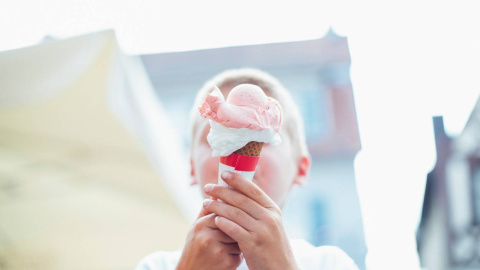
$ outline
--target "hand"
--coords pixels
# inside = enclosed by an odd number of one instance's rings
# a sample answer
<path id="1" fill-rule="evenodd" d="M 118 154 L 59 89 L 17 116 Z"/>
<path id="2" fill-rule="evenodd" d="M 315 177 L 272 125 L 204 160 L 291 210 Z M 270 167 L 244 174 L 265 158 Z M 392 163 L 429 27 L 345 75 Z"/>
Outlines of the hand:
<path id="1" fill-rule="evenodd" d="M 277 205 L 255 184 L 247 180 L 238 174 L 234 173 L 224 172 L 222 175 L 223 180 L 234 189 L 211 184 L 206 185 L 204 189 L 207 194 L 223 201 L 209 200 L 204 200 L 204 207 L 205 209 L 218 215 L 215 219 L 215 226 L 237 242 L 240 249 L 250 270 L 261 269 L 298 269 L 283 225 L 281 211 Z"/>
<path id="2" fill-rule="evenodd" d="M 215 214 L 202 209 L 201 213 L 192 228 L 187 237 L 186 243 L 176 270 L 202 269 L 236 269 L 240 264 L 242 259 L 240 250 L 236 241 L 217 228 L 215 224 Z"/>

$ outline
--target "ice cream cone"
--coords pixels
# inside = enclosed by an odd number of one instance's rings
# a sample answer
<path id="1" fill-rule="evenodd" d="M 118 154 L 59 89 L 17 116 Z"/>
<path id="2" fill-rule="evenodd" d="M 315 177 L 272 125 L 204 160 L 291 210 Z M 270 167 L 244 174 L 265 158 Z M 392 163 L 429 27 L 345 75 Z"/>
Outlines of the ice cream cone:
<path id="1" fill-rule="evenodd" d="M 198 108 L 201 116 L 209 119 L 210 129 L 207 140 L 213 150 L 212 156 L 220 156 L 219 164 L 218 183 L 223 186 L 228 186 L 222 181 L 221 174 L 225 171 L 229 171 L 237 173 L 241 175 L 246 179 L 252 181 L 264 142 L 272 145 L 276 145 L 280 144 L 281 140 L 279 133 L 282 121 L 282 110 L 278 101 L 271 97 L 268 97 L 260 87 L 252 84 L 240 84 L 231 89 L 226 100 L 225 99 L 220 89 L 216 88 L 206 96 L 202 105 Z"/>
<path id="2" fill-rule="evenodd" d="M 236 154 L 247 156 L 260 156 L 261 151 L 264 143 L 262 142 L 261 142 L 252 141 L 248 143 L 243 147 L 239 149 L 234 152 Z"/>

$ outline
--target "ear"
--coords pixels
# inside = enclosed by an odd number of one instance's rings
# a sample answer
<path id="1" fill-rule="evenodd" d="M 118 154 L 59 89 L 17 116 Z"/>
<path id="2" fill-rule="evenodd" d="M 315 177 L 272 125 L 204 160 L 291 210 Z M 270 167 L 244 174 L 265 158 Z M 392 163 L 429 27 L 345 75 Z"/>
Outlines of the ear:
<path id="1" fill-rule="evenodd" d="M 298 162 L 297 167 L 297 172 L 294 179 L 293 183 L 301 186 L 305 185 L 308 179 L 310 169 L 311 161 L 309 156 L 301 156 Z"/>
<path id="2" fill-rule="evenodd" d="M 192 159 L 190 159 L 190 170 L 191 168 L 190 172 L 191 180 L 190 184 L 193 185 L 199 184 L 198 183 L 195 176 L 194 164 Z"/>

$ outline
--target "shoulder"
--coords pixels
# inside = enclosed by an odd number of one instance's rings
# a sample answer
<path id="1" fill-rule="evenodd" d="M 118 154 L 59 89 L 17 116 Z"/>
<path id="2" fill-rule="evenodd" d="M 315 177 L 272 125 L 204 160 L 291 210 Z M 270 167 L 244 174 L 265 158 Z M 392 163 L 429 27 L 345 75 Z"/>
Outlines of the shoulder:
<path id="1" fill-rule="evenodd" d="M 344 270 L 358 270 L 358 268 L 354 262 L 344 251 L 337 247 L 333 246 L 324 246 L 316 247 L 312 245 L 304 240 L 291 240 L 291 244 L 296 260 L 299 265 L 300 269 L 321 269 Z"/>
<path id="2" fill-rule="evenodd" d="M 135 270 L 164 270 L 175 269 L 181 255 L 181 251 L 179 250 L 177 251 L 170 251 L 172 252 L 164 251 L 158 251 L 148 255 L 141 260 L 136 267 Z"/>

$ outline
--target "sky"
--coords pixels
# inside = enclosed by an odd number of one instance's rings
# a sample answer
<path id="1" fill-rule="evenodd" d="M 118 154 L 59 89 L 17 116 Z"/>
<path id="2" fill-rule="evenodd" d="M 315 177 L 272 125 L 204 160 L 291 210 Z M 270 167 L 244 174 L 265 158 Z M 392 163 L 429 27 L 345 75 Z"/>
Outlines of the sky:
<path id="1" fill-rule="evenodd" d="M 127 54 L 140 54 L 222 47 L 321 38 L 328 30 L 332 7 L 327 9 L 329 1 L 320 2 L 322 9 L 318 9 L 318 2 L 268 1 L 254 1 L 250 0 L 239 2 L 213 0 L 201 1 L 155 1 L 151 0 L 131 1 L 120 1 L 108 0 L 98 1 L 56 0 L 36 1 L 21 0 L 5 2 L 0 10 L 0 30 L 1 36 L 0 51 L 31 45 L 39 42 L 47 35 L 59 38 L 63 38 L 105 29 L 115 29 L 116 34 L 122 48 Z"/>

